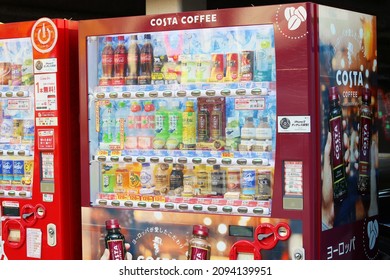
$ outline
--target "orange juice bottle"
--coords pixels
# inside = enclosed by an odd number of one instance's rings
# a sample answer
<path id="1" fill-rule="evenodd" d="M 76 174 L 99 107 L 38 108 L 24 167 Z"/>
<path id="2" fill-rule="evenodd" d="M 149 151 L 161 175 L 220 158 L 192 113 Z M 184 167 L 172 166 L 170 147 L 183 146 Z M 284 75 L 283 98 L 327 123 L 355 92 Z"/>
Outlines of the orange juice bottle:
<path id="1" fill-rule="evenodd" d="M 140 175 L 141 177 L 142 164 L 138 162 L 135 162 L 127 165 L 127 169 L 129 174 L 129 183 L 128 190 L 131 194 L 132 193 L 138 194 L 141 188 L 141 184 Z"/>
<path id="2" fill-rule="evenodd" d="M 125 166 L 126 165 L 120 164 L 119 165 L 115 172 L 116 177 L 116 181 L 115 192 L 123 192 L 129 188 L 129 173 Z"/>

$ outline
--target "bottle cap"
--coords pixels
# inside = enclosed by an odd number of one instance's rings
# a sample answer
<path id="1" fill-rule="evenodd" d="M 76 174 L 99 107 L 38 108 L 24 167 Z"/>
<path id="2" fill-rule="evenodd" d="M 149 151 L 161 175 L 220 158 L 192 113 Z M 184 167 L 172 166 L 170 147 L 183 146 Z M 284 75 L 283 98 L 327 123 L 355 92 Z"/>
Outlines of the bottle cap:
<path id="1" fill-rule="evenodd" d="M 136 35 L 131 35 L 130 38 L 131 36 L 131 40 L 138 40 L 138 36 Z"/>
<path id="2" fill-rule="evenodd" d="M 124 41 L 124 37 L 125 36 L 121 35 L 119 36 L 118 37 L 119 42 L 120 41 Z"/>
<path id="3" fill-rule="evenodd" d="M 149 34 L 145 34 L 144 37 L 144 39 L 151 39 L 151 35 Z"/>
<path id="4" fill-rule="evenodd" d="M 366 88 L 363 89 L 362 97 L 362 101 L 364 101 L 369 104 L 371 103 L 371 93 L 370 89 Z"/>
<path id="5" fill-rule="evenodd" d="M 186 106 L 193 106 L 193 101 L 186 101 Z"/>
<path id="6" fill-rule="evenodd" d="M 196 235 L 200 235 L 206 237 L 208 236 L 208 228 L 206 226 L 200 225 L 194 225 L 193 228 L 193 234 Z"/>
<path id="7" fill-rule="evenodd" d="M 106 37 L 106 42 L 112 42 L 112 37 Z"/>
<path id="8" fill-rule="evenodd" d="M 121 227 L 119 225 L 119 223 L 117 219 L 109 219 L 111 220 L 107 220 L 105 223 L 106 225 L 106 229 L 113 229 Z"/>
<path id="9" fill-rule="evenodd" d="M 339 99 L 339 97 L 337 87 L 331 87 L 329 91 L 329 101 L 334 101 Z"/>

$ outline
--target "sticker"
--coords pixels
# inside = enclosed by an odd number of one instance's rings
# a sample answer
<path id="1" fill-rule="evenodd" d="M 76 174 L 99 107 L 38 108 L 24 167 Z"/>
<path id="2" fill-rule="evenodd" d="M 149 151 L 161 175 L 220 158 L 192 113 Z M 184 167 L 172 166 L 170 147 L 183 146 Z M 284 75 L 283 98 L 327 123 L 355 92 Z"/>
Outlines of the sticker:
<path id="1" fill-rule="evenodd" d="M 51 19 L 47 18 L 42 18 L 37 20 L 32 29 L 31 34 L 31 38 L 33 46 L 35 50 L 41 53 L 47 53 L 51 51 L 55 46 L 58 38 L 58 34 L 57 27 Z"/>
<path id="2" fill-rule="evenodd" d="M 303 165 L 302 161 L 284 161 L 284 176 L 285 194 L 288 195 L 296 195 L 301 196 L 303 193 Z"/>
<path id="3" fill-rule="evenodd" d="M 42 179 L 45 180 L 53 180 L 54 178 L 54 154 L 52 153 L 42 153 Z"/>
<path id="4" fill-rule="evenodd" d="M 27 257 L 40 259 L 41 257 L 42 237 L 42 232 L 40 229 L 34 228 L 27 228 L 26 234 L 27 246 Z"/>
<path id="5" fill-rule="evenodd" d="M 311 131 L 311 125 L 310 116 L 278 116 L 278 132 L 281 133 L 310 133 Z"/>
<path id="6" fill-rule="evenodd" d="M 54 195 L 52 194 L 43 194 L 42 201 L 45 202 L 53 202 L 54 200 Z"/>
<path id="7" fill-rule="evenodd" d="M 56 117 L 51 117 L 39 118 L 40 117 L 36 118 L 36 126 L 58 126 L 58 118 Z"/>
<path id="8" fill-rule="evenodd" d="M 54 129 L 38 129 L 38 149 L 43 150 L 54 150 Z"/>
<path id="9" fill-rule="evenodd" d="M 30 100 L 24 99 L 9 99 L 8 101 L 8 105 L 7 109 L 10 110 L 30 110 Z"/>
<path id="10" fill-rule="evenodd" d="M 37 111 L 53 110 L 57 110 L 56 93 L 57 91 L 56 74 L 40 74 L 38 75 L 34 75 L 36 103 L 35 106 Z"/>
<path id="11" fill-rule="evenodd" d="M 43 73 L 53 73 L 57 72 L 57 58 L 49 58 L 47 59 L 38 59 L 34 60 L 34 73 L 38 74 Z"/>
<path id="12" fill-rule="evenodd" d="M 265 106 L 265 99 L 263 98 L 236 98 L 235 101 L 235 110 L 264 110 Z"/>

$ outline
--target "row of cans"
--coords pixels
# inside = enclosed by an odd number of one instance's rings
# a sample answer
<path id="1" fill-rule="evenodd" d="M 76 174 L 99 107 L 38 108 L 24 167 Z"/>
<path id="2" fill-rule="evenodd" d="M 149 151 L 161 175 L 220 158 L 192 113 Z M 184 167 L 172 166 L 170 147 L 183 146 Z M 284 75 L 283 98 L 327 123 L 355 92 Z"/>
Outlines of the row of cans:
<path id="1" fill-rule="evenodd" d="M 0 182 L 3 184 L 16 184 L 31 185 L 32 181 L 33 173 L 33 159 L 0 159 Z"/>

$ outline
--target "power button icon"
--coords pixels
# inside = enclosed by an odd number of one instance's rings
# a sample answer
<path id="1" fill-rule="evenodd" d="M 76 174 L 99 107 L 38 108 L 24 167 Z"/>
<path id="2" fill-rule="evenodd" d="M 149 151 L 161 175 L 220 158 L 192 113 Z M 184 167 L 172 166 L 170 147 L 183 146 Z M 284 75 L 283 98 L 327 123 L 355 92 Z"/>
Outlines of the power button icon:
<path id="1" fill-rule="evenodd" d="M 48 18 L 42 18 L 37 20 L 33 26 L 31 33 L 31 38 L 34 49 L 41 53 L 47 53 L 51 51 L 55 46 L 57 41 L 58 35 L 58 31 L 56 26 L 52 20 Z"/>

